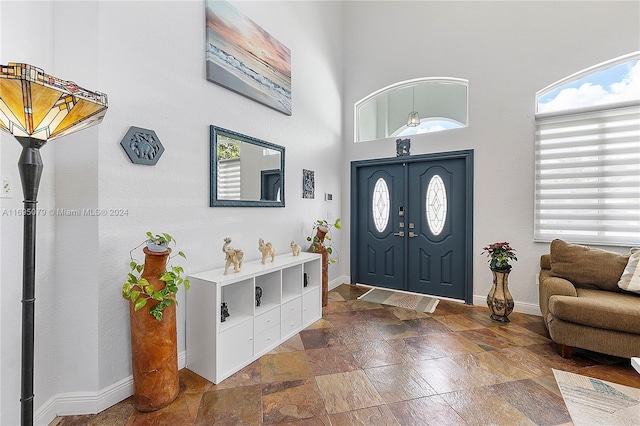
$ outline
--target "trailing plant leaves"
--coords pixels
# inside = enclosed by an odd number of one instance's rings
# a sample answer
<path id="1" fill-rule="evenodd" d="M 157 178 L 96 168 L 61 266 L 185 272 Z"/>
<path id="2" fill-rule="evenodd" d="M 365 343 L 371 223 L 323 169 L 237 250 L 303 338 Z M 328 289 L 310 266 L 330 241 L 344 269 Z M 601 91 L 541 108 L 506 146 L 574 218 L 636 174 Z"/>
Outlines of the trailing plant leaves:
<path id="1" fill-rule="evenodd" d="M 147 301 L 147 299 L 143 298 L 139 298 L 135 303 L 135 311 L 137 311 L 144 307 L 146 305 Z"/>
<path id="2" fill-rule="evenodd" d="M 151 310 L 151 314 L 153 315 L 156 320 L 161 321 L 163 316 L 163 312 L 161 311 L 155 310 Z"/>
<path id="3" fill-rule="evenodd" d="M 130 294 L 130 299 L 134 302 L 136 302 L 140 294 L 140 291 L 136 290 L 132 290 Z"/>

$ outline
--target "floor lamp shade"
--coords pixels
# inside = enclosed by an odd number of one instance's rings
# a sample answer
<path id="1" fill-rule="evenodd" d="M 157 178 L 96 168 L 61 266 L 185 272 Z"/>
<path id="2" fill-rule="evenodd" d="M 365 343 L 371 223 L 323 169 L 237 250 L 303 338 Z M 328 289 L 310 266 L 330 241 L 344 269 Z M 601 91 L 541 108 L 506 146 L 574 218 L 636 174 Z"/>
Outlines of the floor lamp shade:
<path id="1" fill-rule="evenodd" d="M 44 73 L 42 69 L 24 63 L 10 63 L 6 65 L 0 65 L 0 130 L 13 134 L 23 147 L 18 163 L 24 198 L 23 267 L 22 323 L 21 408 L 21 425 L 33 425 L 33 405 L 35 318 L 35 291 L 36 217 L 35 213 L 38 189 L 43 167 L 39 149 L 48 141 L 99 124 L 107 111 L 107 95 L 97 92 L 92 92 L 82 88 L 70 81 L 65 81 Z"/>

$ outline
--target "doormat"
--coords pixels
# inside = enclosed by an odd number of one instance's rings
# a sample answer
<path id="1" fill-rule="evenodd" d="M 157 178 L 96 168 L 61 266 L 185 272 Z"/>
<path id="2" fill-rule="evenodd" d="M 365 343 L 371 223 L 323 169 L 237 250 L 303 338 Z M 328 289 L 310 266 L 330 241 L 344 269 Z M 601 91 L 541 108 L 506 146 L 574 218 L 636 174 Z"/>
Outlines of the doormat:
<path id="1" fill-rule="evenodd" d="M 583 425 L 638 425 L 640 417 L 640 389 L 617 384 L 560 370 L 553 369 L 555 378 L 574 425 L 578 426 Z"/>
<path id="2" fill-rule="evenodd" d="M 439 299 L 412 293 L 407 293 L 376 288 L 373 288 L 358 298 L 359 300 L 393 306 L 405 308 L 427 313 L 433 313 L 439 303 Z"/>

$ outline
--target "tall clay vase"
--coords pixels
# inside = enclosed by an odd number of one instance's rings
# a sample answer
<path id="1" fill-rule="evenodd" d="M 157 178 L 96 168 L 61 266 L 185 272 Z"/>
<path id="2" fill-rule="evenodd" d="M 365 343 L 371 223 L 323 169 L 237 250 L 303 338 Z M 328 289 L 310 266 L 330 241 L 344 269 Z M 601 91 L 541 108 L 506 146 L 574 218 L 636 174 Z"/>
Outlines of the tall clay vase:
<path id="1" fill-rule="evenodd" d="M 130 302 L 130 315 L 132 359 L 134 386 L 134 405 L 137 410 L 145 412 L 158 410 L 166 406 L 175 400 L 179 391 L 179 384 L 177 354 L 176 312 L 175 305 L 163 309 L 163 317 L 161 321 L 156 320 L 148 311 L 156 301 L 148 301 L 146 306 L 135 312 L 133 302 Z M 165 270 L 167 262 L 171 249 L 161 252 L 153 252 L 144 247 L 145 259 L 144 268 L 141 276 L 147 279 L 157 292 L 166 286 L 159 278 Z"/>
<path id="2" fill-rule="evenodd" d="M 513 311 L 514 306 L 514 302 L 508 288 L 508 280 L 509 270 L 499 270 L 491 269 L 493 276 L 493 285 L 487 297 L 487 303 L 490 310 L 492 312 L 491 317 L 493 320 L 506 323 L 511 322 L 508 318 L 509 314 Z"/>
<path id="3" fill-rule="evenodd" d="M 321 254 L 322 266 L 322 306 L 327 306 L 328 300 L 328 270 L 329 260 L 328 253 L 325 246 L 323 244 L 325 237 L 328 232 L 328 228 L 322 227 L 318 227 L 317 229 L 316 236 L 319 242 L 313 242 L 309 250 L 310 252 L 317 253 Z"/>

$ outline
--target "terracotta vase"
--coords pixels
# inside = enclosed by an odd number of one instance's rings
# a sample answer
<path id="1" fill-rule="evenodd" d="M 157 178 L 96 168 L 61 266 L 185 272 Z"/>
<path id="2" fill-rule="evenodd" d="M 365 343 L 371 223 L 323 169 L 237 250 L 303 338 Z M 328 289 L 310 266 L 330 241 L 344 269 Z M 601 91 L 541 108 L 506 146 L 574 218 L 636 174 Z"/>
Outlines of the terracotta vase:
<path id="1" fill-rule="evenodd" d="M 177 354 L 176 312 L 175 305 L 163 309 L 163 317 L 161 321 L 156 320 L 149 312 L 150 307 L 158 302 L 148 301 L 146 306 L 135 312 L 133 302 L 130 302 L 130 315 L 132 359 L 134 386 L 134 407 L 139 411 L 145 412 L 158 410 L 166 406 L 175 400 L 179 391 L 179 384 Z M 158 291 L 165 287 L 165 283 L 158 278 L 165 270 L 167 262 L 171 249 L 162 252 L 153 252 L 144 247 L 145 259 L 144 268 L 141 275 Z"/>
<path id="2" fill-rule="evenodd" d="M 503 322 L 511 322 L 508 318 L 509 314 L 513 311 L 514 306 L 514 302 L 508 288 L 508 276 L 510 272 L 509 270 L 499 270 L 491 269 L 493 276 L 493 285 L 487 297 L 487 305 L 492 313 L 491 318 L 496 321 Z"/>
<path id="3" fill-rule="evenodd" d="M 317 253 L 321 254 L 322 264 L 322 307 L 327 306 L 328 300 L 328 275 L 329 257 L 326 248 L 323 244 L 325 237 L 328 232 L 328 228 L 318 227 L 316 232 L 317 242 L 313 242 L 309 250 L 310 252 Z"/>

